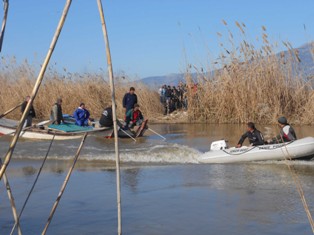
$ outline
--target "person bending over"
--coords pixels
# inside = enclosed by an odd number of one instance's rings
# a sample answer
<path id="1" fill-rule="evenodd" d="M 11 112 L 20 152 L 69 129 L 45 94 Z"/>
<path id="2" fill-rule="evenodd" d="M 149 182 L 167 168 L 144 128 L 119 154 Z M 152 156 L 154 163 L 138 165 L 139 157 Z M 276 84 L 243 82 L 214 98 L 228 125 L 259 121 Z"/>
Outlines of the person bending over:
<path id="1" fill-rule="evenodd" d="M 250 145 L 253 146 L 263 145 L 264 143 L 264 139 L 262 133 L 258 130 L 256 128 L 253 122 L 248 122 L 247 125 L 247 132 L 242 135 L 236 147 L 238 148 L 241 147 L 245 139 L 248 138 Z"/>
<path id="2" fill-rule="evenodd" d="M 135 104 L 133 109 L 129 110 L 126 115 L 126 121 L 125 128 L 132 128 L 136 125 L 141 125 L 142 121 L 143 123 L 144 118 L 139 108 L 141 107 L 137 104 Z"/>

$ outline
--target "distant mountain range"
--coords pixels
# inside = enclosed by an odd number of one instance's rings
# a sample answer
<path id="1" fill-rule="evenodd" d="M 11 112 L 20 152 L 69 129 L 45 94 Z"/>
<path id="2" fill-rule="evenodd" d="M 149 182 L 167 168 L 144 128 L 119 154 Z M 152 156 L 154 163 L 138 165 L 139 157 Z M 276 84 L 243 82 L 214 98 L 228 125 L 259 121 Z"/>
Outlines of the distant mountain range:
<path id="1" fill-rule="evenodd" d="M 298 56 L 300 60 L 298 70 L 303 72 L 307 77 L 314 76 L 314 62 L 313 58 L 314 54 L 314 51 L 310 51 L 314 49 L 314 42 L 310 43 L 308 43 L 296 49 L 299 53 Z M 180 81 L 186 82 L 185 81 L 184 74 L 182 73 L 173 73 L 175 74 L 171 74 L 162 76 L 153 76 L 144 78 L 139 80 L 141 82 L 149 86 L 154 88 L 159 87 L 164 84 L 174 86 L 178 85 Z M 289 57 L 289 51 L 284 51 L 285 57 Z M 279 57 L 282 53 L 283 52 L 280 52 L 276 55 Z M 196 77 L 196 74 L 192 74 L 193 77 Z"/>

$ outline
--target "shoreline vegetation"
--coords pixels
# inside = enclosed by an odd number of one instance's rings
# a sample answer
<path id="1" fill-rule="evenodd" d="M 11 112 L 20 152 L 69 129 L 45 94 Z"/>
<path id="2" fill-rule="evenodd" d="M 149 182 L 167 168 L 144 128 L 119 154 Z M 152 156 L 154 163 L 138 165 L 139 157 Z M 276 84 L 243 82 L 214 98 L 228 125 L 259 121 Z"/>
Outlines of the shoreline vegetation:
<path id="1" fill-rule="evenodd" d="M 277 122 L 277 118 L 285 115 L 292 124 L 311 125 L 314 121 L 314 99 L 313 82 L 314 76 L 308 77 L 300 70 L 298 65 L 301 61 L 298 54 L 298 50 L 294 49 L 289 42 L 282 42 L 289 53 L 276 54 L 277 43 L 270 44 L 264 25 L 262 29 L 262 37 L 256 39 L 261 45 L 259 49 L 255 48 L 253 44 L 248 41 L 245 30 L 246 24 L 235 22 L 240 32 L 240 40 L 236 43 L 233 34 L 228 28 L 228 24 L 223 21 L 228 31 L 228 36 L 224 39 L 221 33 L 216 33 L 221 40 L 219 45 L 221 53 L 218 58 L 205 68 L 204 66 L 187 65 L 185 76 L 185 82 L 187 86 L 187 93 L 188 107 L 186 111 L 176 111 L 164 117 L 164 108 L 160 101 L 158 90 L 149 87 L 136 81 L 132 82 L 125 81 L 124 76 L 116 76 L 115 82 L 118 118 L 123 118 L 122 98 L 131 85 L 135 87 L 141 110 L 146 118 L 155 123 L 233 123 L 238 124 L 250 121 L 260 124 L 272 124 Z M 92 117 L 98 119 L 104 109 L 111 104 L 109 81 L 103 79 L 103 74 L 97 73 L 87 73 L 81 74 L 68 72 L 64 68 L 64 75 L 58 72 L 51 66 L 47 71 L 39 92 L 34 102 L 37 118 L 42 120 L 49 118 L 51 107 L 59 96 L 63 98 L 63 112 L 70 114 L 77 108 L 80 102 L 84 102 Z M 35 68 L 26 61 L 18 64 L 14 58 L 6 58 L 2 57 L 0 75 L 0 114 L 22 102 L 26 96 L 30 95 L 37 76 Z M 7 117 L 19 119 L 21 113 L 19 108 Z M 311 53 L 314 60 L 314 43 L 311 42 Z"/>

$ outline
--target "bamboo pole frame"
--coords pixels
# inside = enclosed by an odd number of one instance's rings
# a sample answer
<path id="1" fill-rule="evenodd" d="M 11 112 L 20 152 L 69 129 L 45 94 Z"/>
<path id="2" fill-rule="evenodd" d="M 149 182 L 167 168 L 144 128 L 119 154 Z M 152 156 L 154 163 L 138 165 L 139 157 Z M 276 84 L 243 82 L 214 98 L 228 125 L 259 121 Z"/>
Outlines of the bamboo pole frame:
<path id="1" fill-rule="evenodd" d="M 122 235 L 122 229 L 121 208 L 121 192 L 120 165 L 119 146 L 118 135 L 117 118 L 116 111 L 115 92 L 114 79 L 113 74 L 113 70 L 111 56 L 109 42 L 106 25 L 105 20 L 104 13 L 101 0 L 97 0 L 98 8 L 101 20 L 101 23 L 105 42 L 106 46 L 106 55 L 107 59 L 108 71 L 110 83 L 111 92 L 113 120 L 114 128 L 115 147 L 116 165 L 117 197 L 118 229 L 118 235 Z"/>
<path id="2" fill-rule="evenodd" d="M 2 47 L 4 37 L 5 29 L 7 20 L 9 5 L 9 0 L 3 0 L 4 8 L 4 14 L 2 24 L 0 36 L 0 53 L 2 49 Z"/>
<path id="3" fill-rule="evenodd" d="M 2 118 L 12 112 L 23 104 L 24 103 L 21 103 L 16 106 L 12 108 L 0 115 L 0 118 Z"/>
<path id="4" fill-rule="evenodd" d="M 6 188 L 9 200 L 10 200 L 11 207 L 12 211 L 16 226 L 18 227 L 18 234 L 21 235 L 22 235 L 22 232 L 20 227 L 19 218 L 18 216 L 16 207 L 15 202 L 10 185 L 7 177 L 5 173 L 3 177 L 4 181 L 4 184 Z M 0 165 L 1 163 L 2 162 L 0 158 Z"/>
<path id="5" fill-rule="evenodd" d="M 26 198 L 21 210 L 18 217 L 18 221 L 16 221 L 11 230 L 11 231 L 10 235 L 13 235 L 14 232 L 16 227 L 19 224 L 16 222 L 19 222 L 25 208 L 32 193 L 36 185 L 43 168 L 48 156 L 52 146 L 53 142 L 55 138 L 55 134 L 54 134 L 51 140 L 47 151 L 43 161 L 38 172 L 33 184 L 29 192 L 27 197 Z"/>
<path id="6" fill-rule="evenodd" d="M 80 154 L 82 148 L 85 142 L 88 133 L 85 133 L 85 134 L 82 138 L 80 145 L 75 156 L 73 160 L 72 166 L 71 166 L 60 190 L 56 200 L 52 208 L 50 213 L 46 224 L 42 232 L 42 235 L 45 235 L 52 220 L 55 212 L 59 203 L 64 192 L 71 175 L 77 161 Z"/>
<path id="7" fill-rule="evenodd" d="M 31 95 L 31 98 L 28 103 L 25 109 L 21 118 L 15 134 L 12 140 L 8 150 L 5 156 L 3 164 L 1 167 L 0 172 L 0 180 L 1 180 L 4 173 L 5 173 L 6 169 L 10 162 L 14 150 L 20 134 L 23 128 L 24 123 L 31 107 L 40 87 L 42 81 L 49 62 L 59 37 L 65 21 L 67 15 L 72 2 L 72 0 L 67 0 L 61 17 L 55 33 L 53 38 L 49 49 L 44 62 L 42 66 L 37 79 Z"/>

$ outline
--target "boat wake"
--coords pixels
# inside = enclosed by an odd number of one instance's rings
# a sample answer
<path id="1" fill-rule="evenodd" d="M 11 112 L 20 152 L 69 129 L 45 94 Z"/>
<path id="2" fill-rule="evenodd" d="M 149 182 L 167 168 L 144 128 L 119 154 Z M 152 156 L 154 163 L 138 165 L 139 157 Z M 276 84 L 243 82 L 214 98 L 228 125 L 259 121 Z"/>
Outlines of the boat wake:
<path id="1" fill-rule="evenodd" d="M 122 163 L 134 162 L 135 163 L 149 163 L 166 164 L 177 163 L 181 164 L 194 163 L 198 163 L 198 158 L 202 153 L 192 148 L 185 146 L 177 144 L 160 144 L 154 146 L 134 148 L 126 148 L 120 151 L 120 159 Z M 87 146 L 82 152 L 79 157 L 80 160 L 91 161 L 115 161 L 115 152 L 111 149 L 107 149 L 99 148 L 92 146 Z M 53 152 L 49 154 L 48 159 L 61 160 L 69 160 L 73 159 L 75 150 L 78 147 L 74 145 L 73 146 L 69 145 L 63 152 L 63 154 L 57 152 Z M 44 154 L 40 155 L 36 153 L 36 156 L 27 154 L 23 151 L 19 151 L 14 154 L 14 159 L 33 160 L 40 160 L 44 158 Z M 43 153 L 44 148 L 40 148 L 41 152 Z"/>

